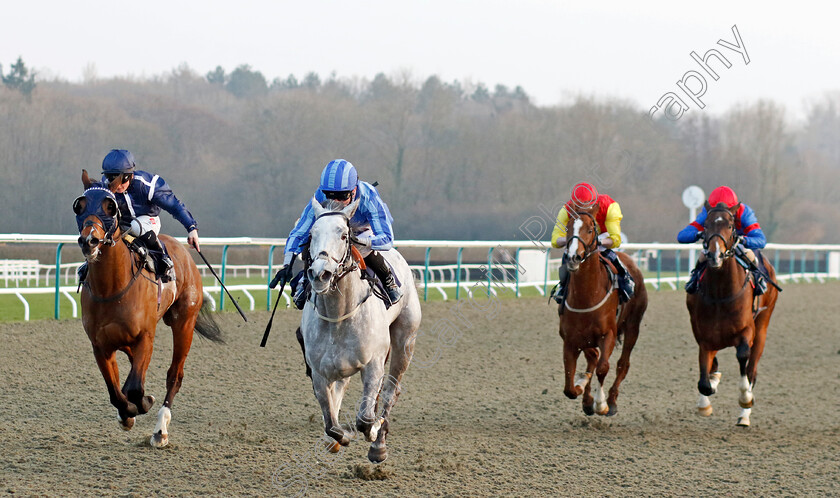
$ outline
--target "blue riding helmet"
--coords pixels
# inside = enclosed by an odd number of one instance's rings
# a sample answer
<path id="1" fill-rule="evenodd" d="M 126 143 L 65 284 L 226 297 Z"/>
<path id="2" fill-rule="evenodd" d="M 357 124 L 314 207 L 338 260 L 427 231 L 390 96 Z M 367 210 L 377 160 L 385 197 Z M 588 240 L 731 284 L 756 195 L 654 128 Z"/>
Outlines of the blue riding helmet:
<path id="1" fill-rule="evenodd" d="M 350 162 L 343 159 L 337 159 L 328 163 L 322 172 L 320 184 L 320 190 L 324 192 L 345 192 L 352 191 L 358 184 L 358 177 L 356 169 Z"/>
<path id="2" fill-rule="evenodd" d="M 103 174 L 112 173 L 130 173 L 134 171 L 135 167 L 135 161 L 132 153 L 127 150 L 119 149 L 113 149 L 104 158 L 102 165 Z"/>

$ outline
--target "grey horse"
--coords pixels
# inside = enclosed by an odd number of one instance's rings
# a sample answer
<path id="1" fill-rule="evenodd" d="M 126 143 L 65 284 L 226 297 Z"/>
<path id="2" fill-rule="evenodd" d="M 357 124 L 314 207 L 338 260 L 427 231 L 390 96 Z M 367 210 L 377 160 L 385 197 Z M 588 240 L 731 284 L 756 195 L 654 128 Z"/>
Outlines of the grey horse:
<path id="1" fill-rule="evenodd" d="M 405 259 L 395 250 L 383 251 L 382 255 L 392 266 L 402 286 L 403 298 L 386 310 L 383 301 L 373 295 L 368 283 L 362 280 L 358 262 L 352 256 L 350 236 L 352 232 L 349 222 L 358 206 L 358 200 L 344 207 L 331 203 L 324 207 L 313 198 L 311 202 L 315 216 L 309 248 L 311 262 L 308 273 L 313 293 L 303 309 L 301 329 L 307 364 L 310 368 L 314 393 L 322 409 L 326 435 L 335 440 L 331 452 L 349 444 L 350 438 L 337 420 L 341 404 L 351 376 L 360 371 L 363 384 L 363 392 L 356 419 L 356 428 L 371 444 L 368 454 L 369 461 L 380 463 L 387 458 L 386 438 L 389 431 L 389 414 L 400 392 L 400 381 L 412 358 L 414 343 L 421 319 L 421 310 L 413 276 Z M 390 374 L 385 377 L 385 364 L 390 355 Z"/>

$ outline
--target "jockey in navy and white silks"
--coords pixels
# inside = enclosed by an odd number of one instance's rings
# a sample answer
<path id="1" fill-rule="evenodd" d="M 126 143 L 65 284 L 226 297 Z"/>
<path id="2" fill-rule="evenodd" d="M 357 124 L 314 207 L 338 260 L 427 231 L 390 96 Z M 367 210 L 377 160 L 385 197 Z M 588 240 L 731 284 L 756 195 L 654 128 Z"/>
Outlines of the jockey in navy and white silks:
<path id="1" fill-rule="evenodd" d="M 166 281 L 174 278 L 173 265 L 162 242 L 157 237 L 161 228 L 159 215 L 162 209 L 168 212 L 183 225 L 188 233 L 188 243 L 199 251 L 199 242 L 196 221 L 181 201 L 176 197 L 167 183 L 160 176 L 136 169 L 133 154 L 127 150 L 113 149 L 105 157 L 102 164 L 102 180 L 100 185 L 114 190 L 122 221 L 129 234 L 141 240 L 145 247 L 159 251 L 162 255 L 160 260 L 165 268 L 159 269 L 158 274 Z"/>
<path id="2" fill-rule="evenodd" d="M 315 200 L 323 204 L 328 200 L 336 200 L 346 205 L 359 199 L 359 205 L 350 221 L 350 228 L 353 235 L 352 239 L 365 261 L 382 281 L 393 304 L 401 298 L 401 292 L 394 279 L 390 268 L 378 251 L 387 251 L 393 247 L 393 217 L 374 186 L 359 179 L 355 168 L 350 162 L 343 159 L 337 159 L 328 163 L 322 172 L 320 184 L 314 195 Z M 294 259 L 302 251 L 302 245 L 308 241 L 315 218 L 311 205 L 308 201 L 306 206 L 286 242 L 284 253 L 284 265 L 278 273 L 274 283 L 289 281 L 291 277 L 291 269 Z"/>
<path id="3" fill-rule="evenodd" d="M 767 242 L 766 237 L 759 224 L 755 213 L 751 207 L 744 203 L 739 201 L 736 193 L 729 186 L 720 186 L 713 190 L 709 196 L 708 204 L 714 207 L 722 202 L 728 208 L 738 207 L 735 217 L 735 229 L 741 245 L 745 248 L 745 253 L 751 261 L 757 262 L 753 251 L 765 248 Z M 704 227 L 707 217 L 705 205 L 701 210 L 696 219 L 678 233 L 677 240 L 681 243 L 694 243 L 703 237 Z M 702 252 L 686 286 L 686 292 L 691 293 L 696 293 L 706 260 Z M 760 273 L 754 271 L 757 284 L 757 293 L 761 295 L 766 289 L 766 283 Z"/>

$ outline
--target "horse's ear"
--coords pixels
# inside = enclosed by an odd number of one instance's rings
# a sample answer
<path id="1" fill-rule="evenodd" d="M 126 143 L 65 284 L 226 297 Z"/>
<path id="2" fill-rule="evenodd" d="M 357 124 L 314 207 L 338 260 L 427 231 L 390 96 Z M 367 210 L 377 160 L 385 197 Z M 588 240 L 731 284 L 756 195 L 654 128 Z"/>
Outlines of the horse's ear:
<path id="1" fill-rule="evenodd" d="M 121 186 L 123 176 L 119 175 L 111 181 L 108 187 L 108 188 L 111 192 L 116 193 L 117 189 Z"/>
<path id="2" fill-rule="evenodd" d="M 704 205 L 706 212 L 709 212 L 711 209 L 712 208 L 708 200 L 707 199 L 704 203 Z"/>
<path id="3" fill-rule="evenodd" d="M 312 208 L 314 212 L 315 218 L 317 218 L 327 211 L 316 199 L 314 195 L 310 202 Z"/>
<path id="4" fill-rule="evenodd" d="M 102 204 L 103 211 L 109 216 L 116 217 L 118 210 L 117 203 L 112 199 L 108 197 L 103 199 Z"/>
<path id="5" fill-rule="evenodd" d="M 361 198 L 358 198 L 343 209 L 342 212 L 348 219 L 352 218 L 360 203 Z"/>
<path id="6" fill-rule="evenodd" d="M 84 170 L 83 168 L 81 178 L 84 188 L 87 189 L 92 185 L 92 182 L 89 177 L 88 173 L 85 168 Z"/>
<path id="7" fill-rule="evenodd" d="M 737 217 L 737 214 L 741 206 L 741 203 L 737 203 L 737 204 L 730 208 L 730 212 L 732 213 L 733 217 Z"/>
<path id="8" fill-rule="evenodd" d="M 87 202 L 87 197 L 81 196 L 74 200 L 72 208 L 76 215 L 80 215 L 85 210 Z"/>

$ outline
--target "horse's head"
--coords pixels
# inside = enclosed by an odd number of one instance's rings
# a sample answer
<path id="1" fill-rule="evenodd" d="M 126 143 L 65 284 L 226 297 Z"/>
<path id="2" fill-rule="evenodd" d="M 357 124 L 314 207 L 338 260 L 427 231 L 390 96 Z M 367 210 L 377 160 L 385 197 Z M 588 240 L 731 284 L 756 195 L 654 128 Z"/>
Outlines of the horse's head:
<path id="1" fill-rule="evenodd" d="M 322 294 L 335 287 L 337 281 L 347 273 L 348 265 L 352 266 L 350 232 L 349 222 L 359 205 L 359 198 L 345 207 L 338 201 L 330 201 L 325 208 L 313 198 L 311 204 L 315 217 L 311 230 L 311 240 L 309 246 L 309 252 L 312 262 L 309 268 L 309 275 L 312 288 L 316 294 Z"/>
<path id="2" fill-rule="evenodd" d="M 87 172 L 83 170 L 82 180 L 86 189 L 83 195 L 75 199 L 73 206 L 80 235 L 78 242 L 86 259 L 93 261 L 99 256 L 101 244 L 105 243 L 114 244 L 114 236 L 118 229 L 119 219 L 119 211 L 115 195 L 110 190 L 103 187 L 96 186 L 89 180 Z"/>
<path id="3" fill-rule="evenodd" d="M 739 205 L 728 207 L 722 202 L 713 207 L 706 201 L 705 206 L 707 214 L 704 226 L 703 245 L 705 254 L 712 269 L 718 269 L 722 267 L 724 260 L 732 255 L 735 249 L 737 233 L 735 227 L 735 221 Z"/>
<path id="4" fill-rule="evenodd" d="M 597 211 L 597 205 L 587 209 L 581 209 L 570 214 L 566 226 L 566 265 L 569 270 L 573 272 L 577 270 L 582 262 L 591 254 L 597 251 L 598 241 L 598 227 L 595 218 Z"/>

